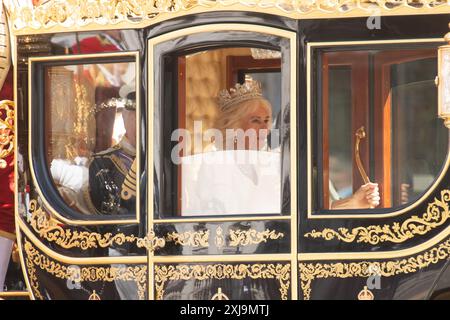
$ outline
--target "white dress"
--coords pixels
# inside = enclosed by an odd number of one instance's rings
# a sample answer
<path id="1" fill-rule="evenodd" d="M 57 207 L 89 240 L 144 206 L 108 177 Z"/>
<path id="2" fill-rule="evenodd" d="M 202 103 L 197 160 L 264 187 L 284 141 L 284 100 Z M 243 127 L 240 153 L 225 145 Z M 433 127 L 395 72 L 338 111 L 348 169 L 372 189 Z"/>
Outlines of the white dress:
<path id="1" fill-rule="evenodd" d="M 223 151 L 216 151 L 183 157 L 181 162 L 182 180 L 181 192 L 182 200 L 182 216 L 223 215 L 246 214 L 276 214 L 281 212 L 280 152 L 275 152 L 248 150 L 227 150 Z"/>

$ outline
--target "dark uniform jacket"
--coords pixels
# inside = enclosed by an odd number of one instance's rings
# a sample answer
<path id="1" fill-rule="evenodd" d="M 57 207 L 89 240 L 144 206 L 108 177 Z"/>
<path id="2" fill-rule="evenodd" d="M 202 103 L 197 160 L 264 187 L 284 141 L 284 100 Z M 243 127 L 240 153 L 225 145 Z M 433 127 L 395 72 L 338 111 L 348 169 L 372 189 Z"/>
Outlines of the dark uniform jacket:
<path id="1" fill-rule="evenodd" d="M 89 166 L 89 176 L 88 205 L 93 212 L 105 215 L 126 214 L 135 215 L 136 201 L 136 166 L 135 157 L 136 159 L 135 149 L 124 137 L 118 144 L 104 151 L 94 154 Z"/>

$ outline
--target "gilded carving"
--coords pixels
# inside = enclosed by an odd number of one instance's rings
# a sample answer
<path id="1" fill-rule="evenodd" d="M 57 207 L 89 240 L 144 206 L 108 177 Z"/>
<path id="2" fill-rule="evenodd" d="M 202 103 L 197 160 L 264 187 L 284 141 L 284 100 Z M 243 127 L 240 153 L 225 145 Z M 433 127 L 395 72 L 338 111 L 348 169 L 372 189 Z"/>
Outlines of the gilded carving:
<path id="1" fill-rule="evenodd" d="M 358 300 L 374 300 L 374 294 L 369 290 L 367 286 L 363 286 L 365 287 L 359 292 L 358 297 L 357 295 Z"/>
<path id="2" fill-rule="evenodd" d="M 121 245 L 128 242 L 133 242 L 138 239 L 133 235 L 128 236 L 122 233 L 116 234 L 114 235 L 110 233 L 102 234 L 94 232 L 72 230 L 59 225 L 57 221 L 48 216 L 48 215 L 38 204 L 36 200 L 31 200 L 29 204 L 31 216 L 28 221 L 33 229 L 38 233 L 40 237 L 48 241 L 53 242 L 66 249 L 75 248 L 80 248 L 83 250 L 100 247 L 105 248 L 110 246 L 113 244 Z"/>
<path id="3" fill-rule="evenodd" d="M 325 228 L 320 231 L 313 230 L 303 235 L 308 238 L 322 238 L 325 240 L 330 240 L 337 239 L 344 242 L 350 243 L 355 241 L 359 243 L 368 243 L 374 245 L 385 242 L 401 243 L 418 235 L 423 235 L 447 222 L 450 216 L 450 209 L 449 205 L 450 197 L 450 190 L 442 190 L 440 199 L 435 198 L 433 202 L 429 204 L 426 212 L 421 216 L 413 216 L 401 223 L 396 222 L 391 225 L 373 225 L 366 227 L 357 227 L 350 230 L 346 228 L 340 228 L 336 230 Z"/>
<path id="4" fill-rule="evenodd" d="M 86 281 L 91 282 L 112 282 L 117 280 L 128 281 L 135 281 L 138 288 L 138 296 L 140 300 L 144 300 L 145 296 L 147 281 L 147 266 L 125 266 L 121 265 L 101 266 L 81 266 L 78 268 L 64 265 L 52 260 L 38 251 L 28 240 L 24 240 L 24 248 L 26 259 L 26 265 L 31 286 L 35 297 L 39 299 L 43 299 L 39 289 L 37 278 L 35 274 L 37 267 L 45 271 L 57 278 L 62 279 L 70 280 L 77 283 L 81 283 Z"/>
<path id="5" fill-rule="evenodd" d="M 270 239 L 271 240 L 275 240 L 284 237 L 284 234 L 281 232 L 276 232 L 275 230 L 271 230 L 267 229 L 261 232 L 254 229 L 247 230 L 229 230 L 230 240 L 229 245 L 234 247 L 239 246 L 247 246 L 249 245 L 258 244 L 262 242 L 266 242 Z"/>
<path id="6" fill-rule="evenodd" d="M 39 289 L 39 283 L 36 274 L 36 270 L 35 266 L 32 261 L 31 257 L 27 256 L 26 255 L 25 264 L 27 270 L 29 282 L 35 298 L 43 300 L 43 297 Z"/>
<path id="7" fill-rule="evenodd" d="M 190 265 L 155 265 L 155 279 L 156 299 L 161 301 L 164 297 L 165 285 L 167 281 L 180 280 L 187 280 L 194 279 L 200 281 L 210 279 L 215 279 L 219 280 L 226 279 L 231 279 L 240 280 L 245 278 L 258 279 L 277 279 L 281 285 L 279 289 L 282 300 L 287 300 L 290 283 L 291 269 L 289 264 L 278 264 L 232 264 Z"/>
<path id="8" fill-rule="evenodd" d="M 446 259 L 450 256 L 450 238 L 444 242 L 416 256 L 387 261 L 368 261 L 356 262 L 316 263 L 299 263 L 299 268 L 302 292 L 305 300 L 309 300 L 311 296 L 311 287 L 312 281 L 316 279 L 335 278 L 368 277 L 374 274 L 374 271 L 382 277 L 389 277 L 397 275 L 413 273 Z"/>
<path id="9" fill-rule="evenodd" d="M 160 238 L 156 236 L 155 232 L 152 230 L 150 230 L 147 235 L 143 238 L 141 238 L 137 239 L 137 247 L 140 248 L 146 248 L 149 252 L 153 252 L 159 248 L 161 248 L 165 246 L 166 242 L 164 238 Z"/>
<path id="10" fill-rule="evenodd" d="M 202 230 L 200 231 L 188 231 L 181 233 L 172 232 L 167 234 L 165 238 L 167 242 L 173 241 L 174 243 L 182 246 L 203 247 L 209 247 L 209 238 L 210 230 Z"/>
<path id="11" fill-rule="evenodd" d="M 144 21 L 150 21 L 162 13 L 171 14 L 182 12 L 188 13 L 192 9 L 200 7 L 204 9 L 225 9 L 232 5 L 239 6 L 242 10 L 246 9 L 250 10 L 256 6 L 260 10 L 266 9 L 268 13 L 301 16 L 306 14 L 310 16 L 316 14 L 328 15 L 347 14 L 356 10 L 362 15 L 370 15 L 375 9 L 382 14 L 388 14 L 394 10 L 404 9 L 417 10 L 419 6 L 427 10 L 437 9 L 446 6 L 446 2 L 431 2 L 427 0 L 408 1 L 388 0 L 365 0 L 331 1 L 324 0 L 310 1 L 269 0 L 249 2 L 242 0 L 214 1 L 187 0 L 181 1 L 153 0 L 89 1 L 85 0 L 65 1 L 49 0 L 34 8 L 12 4 L 8 6 L 14 30 L 29 28 L 33 29 L 48 28 L 56 25 L 66 27 L 79 27 L 95 23 L 103 25 L 108 23 L 115 24 L 126 21 L 133 23 Z"/>
<path id="12" fill-rule="evenodd" d="M 164 238 L 157 237 L 152 229 L 145 238 L 140 238 L 133 235 L 126 235 L 122 233 L 113 234 L 109 233 L 102 234 L 95 232 L 71 230 L 71 229 L 62 227 L 58 221 L 49 216 L 38 204 L 37 200 L 31 200 L 29 204 L 31 216 L 28 219 L 29 224 L 40 237 L 48 241 L 53 242 L 66 249 L 75 248 L 79 248 L 83 250 L 100 247 L 105 248 L 114 244 L 119 245 L 126 243 L 136 243 L 137 247 L 141 248 L 145 248 L 152 252 L 160 248 L 164 247 L 166 242 L 173 242 L 181 246 L 204 247 L 209 247 L 209 230 L 196 231 L 188 231 L 181 233 L 173 232 L 166 234 Z"/>
<path id="13" fill-rule="evenodd" d="M 212 296 L 211 300 L 229 300 L 229 297 L 225 294 L 222 292 L 222 288 L 220 287 L 219 286 L 217 293 Z"/>
<path id="14" fill-rule="evenodd" d="M 0 101 L 0 169 L 6 168 L 7 163 L 4 159 L 13 153 L 14 149 L 14 103 L 8 100 Z"/>
<path id="15" fill-rule="evenodd" d="M 126 235 L 122 233 L 113 234 L 109 233 L 102 234 L 96 232 L 72 230 L 73 229 L 63 227 L 58 221 L 54 219 L 38 205 L 37 200 L 32 199 L 29 204 L 29 210 L 31 214 L 28 218 L 28 222 L 35 232 L 43 239 L 55 243 L 65 249 L 78 248 L 85 250 L 101 247 L 106 248 L 114 244 L 119 245 L 126 243 L 136 243 L 137 247 L 146 249 L 152 252 L 165 246 L 166 242 L 173 242 L 178 245 L 196 247 L 209 247 L 210 230 L 190 231 L 186 231 L 181 233 L 173 232 L 168 233 L 163 237 L 157 237 L 152 229 L 145 238 L 140 238 L 133 235 Z M 244 246 L 266 242 L 270 239 L 278 239 L 284 237 L 283 233 L 267 229 L 261 232 L 252 229 L 248 230 L 229 230 L 229 246 Z M 227 243 L 221 225 L 216 228 L 215 244 L 219 248 L 221 248 Z"/>

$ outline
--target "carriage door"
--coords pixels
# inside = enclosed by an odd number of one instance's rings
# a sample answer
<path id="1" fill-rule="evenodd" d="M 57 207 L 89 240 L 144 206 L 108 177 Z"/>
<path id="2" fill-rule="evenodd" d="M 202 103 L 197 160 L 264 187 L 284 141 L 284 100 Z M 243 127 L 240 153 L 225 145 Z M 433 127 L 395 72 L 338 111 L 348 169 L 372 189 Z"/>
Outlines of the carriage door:
<path id="1" fill-rule="evenodd" d="M 148 227 L 145 242 L 149 258 L 149 299 L 296 299 L 296 293 L 292 284 L 296 282 L 296 200 L 295 105 L 295 73 L 290 70 L 296 70 L 295 33 L 274 28 L 247 24 L 214 24 L 206 26 L 190 27 L 148 39 L 148 103 L 147 164 L 154 167 L 148 169 L 147 199 Z"/>

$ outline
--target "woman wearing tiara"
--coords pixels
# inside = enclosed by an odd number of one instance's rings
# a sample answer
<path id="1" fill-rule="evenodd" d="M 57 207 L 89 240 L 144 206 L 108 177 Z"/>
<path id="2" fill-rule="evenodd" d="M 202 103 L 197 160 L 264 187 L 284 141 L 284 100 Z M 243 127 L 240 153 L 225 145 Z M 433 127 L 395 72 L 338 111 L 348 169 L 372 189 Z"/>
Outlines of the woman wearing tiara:
<path id="1" fill-rule="evenodd" d="M 183 214 L 189 215 L 210 214 L 246 214 L 277 213 L 281 212 L 280 199 L 280 170 L 280 154 L 274 150 L 268 150 L 268 134 L 272 126 L 272 107 L 269 101 L 263 97 L 260 83 L 254 81 L 247 81 L 242 85 L 238 84 L 230 90 L 222 90 L 218 96 L 218 103 L 219 113 L 214 127 L 220 132 L 209 149 L 220 153 L 205 153 L 201 156 L 203 160 L 207 157 L 209 161 L 203 162 L 194 180 L 190 182 L 196 190 L 183 195 Z M 345 209 L 372 208 L 379 205 L 380 198 L 377 183 L 369 183 L 362 186 L 353 194 L 349 197 L 344 199 L 334 199 L 331 203 L 331 209 Z M 238 153 L 244 154 L 239 159 Z M 230 156 L 234 160 L 229 162 Z"/>

